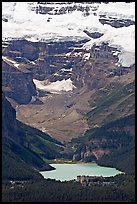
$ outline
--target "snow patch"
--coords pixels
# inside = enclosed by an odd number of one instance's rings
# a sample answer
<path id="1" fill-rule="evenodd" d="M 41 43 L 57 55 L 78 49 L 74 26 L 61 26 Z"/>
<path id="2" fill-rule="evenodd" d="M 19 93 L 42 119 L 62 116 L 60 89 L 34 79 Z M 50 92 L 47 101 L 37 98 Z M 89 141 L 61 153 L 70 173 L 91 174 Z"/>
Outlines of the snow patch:
<path id="1" fill-rule="evenodd" d="M 36 101 L 37 100 L 36 96 L 32 96 L 30 103 L 32 103 Z"/>
<path id="2" fill-rule="evenodd" d="M 67 55 L 65 56 L 70 57 L 71 53 L 72 52 L 69 52 L 65 54 Z"/>
<path id="3" fill-rule="evenodd" d="M 66 80 L 64 79 L 60 81 L 53 82 L 49 84 L 46 84 L 45 86 L 45 81 L 41 81 L 34 79 L 33 80 L 34 84 L 35 84 L 37 89 L 50 92 L 53 93 L 61 93 L 63 91 L 71 91 L 75 88 L 76 88 L 72 83 L 71 79 L 70 78 Z"/>
<path id="4" fill-rule="evenodd" d="M 5 62 L 9 62 L 13 64 L 16 68 L 18 68 L 20 64 L 15 61 L 8 58 L 4 56 L 2 56 L 2 58 Z"/>
<path id="5" fill-rule="evenodd" d="M 90 56 L 90 53 L 85 53 L 83 56 L 84 61 L 85 61 L 89 60 Z"/>
<path id="6" fill-rule="evenodd" d="M 118 55 L 119 60 L 118 63 L 120 64 L 124 67 L 128 67 L 132 66 L 135 62 L 135 56 L 132 52 L 128 52 L 124 51 Z"/>
<path id="7" fill-rule="evenodd" d="M 37 63 L 33 61 L 28 61 L 32 64 L 35 65 Z"/>
<path id="8" fill-rule="evenodd" d="M 71 72 L 72 70 L 72 68 L 68 69 L 63 69 L 65 68 L 61 69 L 61 71 L 62 71 L 65 72 L 63 71 Z"/>
<path id="9" fill-rule="evenodd" d="M 135 2 L 126 3 L 124 2 L 110 2 L 107 4 L 102 4 L 102 3 L 99 5 L 98 12 L 99 15 L 107 15 L 105 16 L 109 17 L 107 16 L 116 17 L 119 19 L 125 19 L 123 18 L 133 20 L 135 21 Z"/>

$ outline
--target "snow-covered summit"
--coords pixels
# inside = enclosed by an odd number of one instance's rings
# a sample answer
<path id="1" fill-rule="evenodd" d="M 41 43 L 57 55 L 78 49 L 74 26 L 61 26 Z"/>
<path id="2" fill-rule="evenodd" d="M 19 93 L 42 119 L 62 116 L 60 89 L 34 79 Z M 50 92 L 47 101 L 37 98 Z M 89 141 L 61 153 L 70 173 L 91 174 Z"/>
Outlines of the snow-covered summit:
<path id="1" fill-rule="evenodd" d="M 35 41 L 51 39 L 55 37 L 59 39 L 66 37 L 76 38 L 75 37 L 87 38 L 87 35 L 82 31 L 86 29 L 94 31 L 96 30 L 101 31 L 105 29 L 106 25 L 102 25 L 99 21 L 100 15 L 105 15 L 105 18 L 112 17 L 118 19 L 125 19 L 135 20 L 135 8 L 134 2 L 130 3 L 118 2 L 114 3 L 110 2 L 108 4 L 102 3 L 101 4 L 97 3 L 85 3 L 87 4 L 79 3 L 75 3 L 73 2 L 70 4 L 63 2 L 62 3 L 56 2 L 44 4 L 39 4 L 36 2 L 2 2 L 2 19 L 3 17 L 2 30 L 3 38 L 27 38 L 30 40 L 35 40 Z M 40 9 L 44 7 L 44 10 Z M 44 16 L 42 14 L 45 12 Z"/>
<path id="2" fill-rule="evenodd" d="M 102 3 L 83 2 L 79 3 L 71 2 L 8 2 L 2 2 L 2 36 L 3 40 L 18 39 L 25 39 L 33 42 L 42 41 L 67 41 L 87 39 L 90 40 L 82 47 L 85 49 L 90 49 L 93 44 L 100 44 L 103 42 L 108 42 L 112 46 L 117 47 L 120 52 L 119 55 L 119 62 L 124 66 L 129 66 L 134 64 L 135 46 L 135 27 L 134 23 L 135 19 L 135 2 L 126 3 L 124 2 L 114 2 Z M 90 33 L 98 32 L 102 34 L 100 38 L 94 39 L 85 32 L 86 30 Z M 129 60 L 126 60 L 129 53 Z M 117 24 L 121 26 L 111 26 Z M 121 20 L 123 22 L 121 25 Z"/>

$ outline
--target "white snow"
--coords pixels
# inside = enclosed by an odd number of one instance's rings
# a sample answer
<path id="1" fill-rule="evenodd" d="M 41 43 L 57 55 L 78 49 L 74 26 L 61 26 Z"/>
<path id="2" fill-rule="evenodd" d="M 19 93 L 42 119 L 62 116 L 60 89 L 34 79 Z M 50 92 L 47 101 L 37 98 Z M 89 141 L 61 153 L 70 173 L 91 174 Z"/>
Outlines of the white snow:
<path id="1" fill-rule="evenodd" d="M 135 20 L 135 2 L 126 3 L 124 2 L 110 2 L 107 4 L 100 4 L 98 9 L 98 13 L 101 15 L 106 14 L 106 16 L 117 17 L 119 19 L 125 19 L 123 18 L 128 19 Z"/>
<path id="2" fill-rule="evenodd" d="M 55 76 L 59 76 L 59 74 L 57 73 L 52 74 Z"/>
<path id="3" fill-rule="evenodd" d="M 117 51 L 114 51 L 113 54 L 114 56 L 119 54 L 121 52 Z"/>
<path id="4" fill-rule="evenodd" d="M 9 62 L 13 64 L 12 65 L 18 68 L 20 64 L 18 63 L 16 63 L 16 61 L 10 59 L 4 56 L 2 56 L 2 58 L 5 62 Z"/>
<path id="5" fill-rule="evenodd" d="M 66 79 L 64 79 L 60 81 L 53 82 L 49 84 L 45 84 L 47 85 L 43 84 L 45 83 L 45 81 L 41 81 L 34 79 L 33 80 L 34 84 L 35 84 L 37 89 L 50 92 L 53 93 L 58 93 L 58 94 L 63 91 L 71 91 L 75 88 L 76 88 L 72 83 L 71 79 L 70 78 L 68 79 L 64 80 Z"/>
<path id="6" fill-rule="evenodd" d="M 84 61 L 85 61 L 89 60 L 90 56 L 90 53 L 85 53 L 83 56 Z"/>
<path id="7" fill-rule="evenodd" d="M 67 55 L 65 56 L 68 56 L 68 58 L 71 54 L 71 52 L 69 52 L 65 54 Z"/>
<path id="8" fill-rule="evenodd" d="M 34 65 L 37 64 L 33 61 L 28 61 L 32 64 Z"/>
<path id="9" fill-rule="evenodd" d="M 118 63 L 121 64 L 123 65 L 121 66 L 128 67 L 129 67 L 135 63 L 135 57 L 134 53 L 130 52 L 122 51 L 124 52 L 122 52 L 118 55 L 119 59 Z"/>
<path id="10" fill-rule="evenodd" d="M 72 68 L 67 69 L 63 68 L 59 70 L 64 71 L 71 72 L 72 70 Z"/>
<path id="11" fill-rule="evenodd" d="M 30 103 L 32 103 L 36 101 L 37 100 L 36 96 L 32 96 Z"/>
<path id="12" fill-rule="evenodd" d="M 108 42 L 110 46 L 117 47 L 121 53 L 117 56 L 121 58 L 119 58 L 119 62 L 123 65 L 121 66 L 127 66 L 127 62 L 125 62 L 125 60 L 127 61 L 125 57 L 125 53 L 126 53 L 126 57 L 128 52 L 130 57 L 127 58 L 130 58 L 131 56 L 131 59 L 128 64 L 128 66 L 129 66 L 135 63 L 135 27 L 136 26 L 132 25 L 128 27 L 115 28 L 110 26 L 111 25 L 104 25 L 104 26 L 106 30 L 104 31 L 104 35 L 99 38 L 95 39 L 91 39 L 91 40 L 84 44 L 83 48 L 84 48 L 87 50 L 89 50 L 94 44 L 99 45 L 103 42 Z"/>
<path id="13" fill-rule="evenodd" d="M 82 56 L 82 52 L 74 52 L 73 55 L 77 57 L 78 56 Z"/>
<path id="14" fill-rule="evenodd" d="M 89 39 L 89 41 L 82 47 L 88 50 L 95 44 L 99 45 L 103 42 L 108 42 L 112 46 L 117 47 L 120 52 L 118 55 L 119 59 L 119 63 L 123 65 L 129 66 L 134 63 L 135 47 L 135 24 L 127 27 L 115 28 L 109 25 L 101 24 L 99 20 L 99 15 L 105 14 L 107 19 L 110 17 L 117 19 L 126 19 L 135 20 L 135 2 L 126 3 L 124 2 L 110 2 L 106 4 L 104 3 L 97 3 L 89 4 L 88 2 L 83 4 L 82 3 L 76 4 L 84 7 L 89 6 L 91 15 L 85 17 L 81 11 L 75 11 L 68 13 L 60 15 L 50 15 L 48 14 L 44 15 L 40 14 L 36 14 L 36 12 L 31 10 L 33 6 L 34 8 L 38 6 L 37 2 L 2 2 L 2 17 L 8 19 L 8 22 L 2 21 L 2 36 L 3 40 L 20 38 L 24 38 L 30 41 L 36 42 L 39 41 L 68 41 L 73 40 L 77 41 L 83 39 Z M 105 34 L 99 38 L 95 39 L 91 39 L 84 31 L 85 30 L 92 32 L 100 32 Z M 68 6 L 67 2 L 63 2 L 60 5 L 57 1 L 46 5 L 52 7 L 58 10 L 62 7 Z M 130 59 L 127 63 L 127 56 L 129 52 Z M 47 18 L 51 18 L 49 23 L 47 22 Z M 75 5 L 74 1 L 71 6 Z M 92 14 L 95 12 L 96 16 Z M 51 13 L 55 13 L 52 10 Z M 71 53 L 67 53 L 68 56 Z"/>

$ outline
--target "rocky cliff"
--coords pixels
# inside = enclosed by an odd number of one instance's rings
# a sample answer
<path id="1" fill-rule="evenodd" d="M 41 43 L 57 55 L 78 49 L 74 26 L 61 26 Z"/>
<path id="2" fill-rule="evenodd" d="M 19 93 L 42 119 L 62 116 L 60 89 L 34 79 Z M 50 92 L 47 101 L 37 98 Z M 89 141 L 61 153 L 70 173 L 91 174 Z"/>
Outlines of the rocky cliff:
<path id="1" fill-rule="evenodd" d="M 7 96 L 13 99 L 18 103 L 21 104 L 25 104 L 30 102 L 32 98 L 32 96 L 35 96 L 36 94 L 36 89 L 34 84 L 32 80 L 32 73 L 24 67 L 24 65 L 18 63 L 12 59 L 8 57 L 4 57 L 6 58 L 3 58 L 2 67 L 2 83 L 5 88 L 6 86 L 5 92 L 6 96 Z"/>
<path id="2" fill-rule="evenodd" d="M 5 95 L 6 94 L 2 93 L 2 137 L 4 138 L 8 137 L 15 138 L 15 136 L 17 133 L 17 129 L 16 116 L 16 112 L 15 110 L 11 105 L 7 99 L 6 101 Z"/>

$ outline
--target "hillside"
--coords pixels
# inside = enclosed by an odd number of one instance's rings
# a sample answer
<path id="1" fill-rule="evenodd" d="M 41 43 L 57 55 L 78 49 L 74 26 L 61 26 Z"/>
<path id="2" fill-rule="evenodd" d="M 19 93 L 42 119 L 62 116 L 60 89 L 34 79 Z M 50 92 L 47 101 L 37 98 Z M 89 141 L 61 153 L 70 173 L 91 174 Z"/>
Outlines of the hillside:
<path id="1" fill-rule="evenodd" d="M 73 159 L 74 161 L 78 161 L 93 162 L 94 161 L 101 165 L 109 166 L 117 168 L 126 173 L 135 173 L 135 134 L 134 130 L 135 126 L 135 118 L 134 114 L 116 120 L 108 123 L 99 127 L 93 128 L 88 130 L 84 135 L 84 136 L 72 140 L 71 147 L 72 145 L 74 150 L 73 153 Z"/>
<path id="2" fill-rule="evenodd" d="M 63 148 L 60 142 L 52 138 L 48 135 L 40 131 L 23 124 L 16 120 L 16 113 L 14 109 L 5 97 L 3 92 L 2 99 L 3 116 L 2 121 L 2 148 L 3 166 L 2 164 L 3 170 L 3 179 L 17 179 L 21 180 L 22 179 L 26 180 L 30 179 L 34 177 L 36 173 L 36 177 L 42 177 L 33 169 L 42 170 L 49 170 L 54 169 L 50 165 L 46 163 L 43 159 L 53 159 L 58 156 L 59 156 L 60 152 Z"/>
<path id="3" fill-rule="evenodd" d="M 119 81 L 116 80 L 111 83 L 103 88 L 100 89 L 95 92 L 92 96 L 89 102 L 91 107 L 91 111 L 87 114 L 87 119 L 90 126 L 90 127 L 94 127 L 96 125 L 100 126 L 114 120 L 127 116 L 131 114 L 134 114 L 135 106 L 135 82 L 133 77 L 129 81 L 128 79 L 128 75 L 126 75 L 120 78 L 127 81 L 123 83 L 122 84 L 120 79 Z"/>

